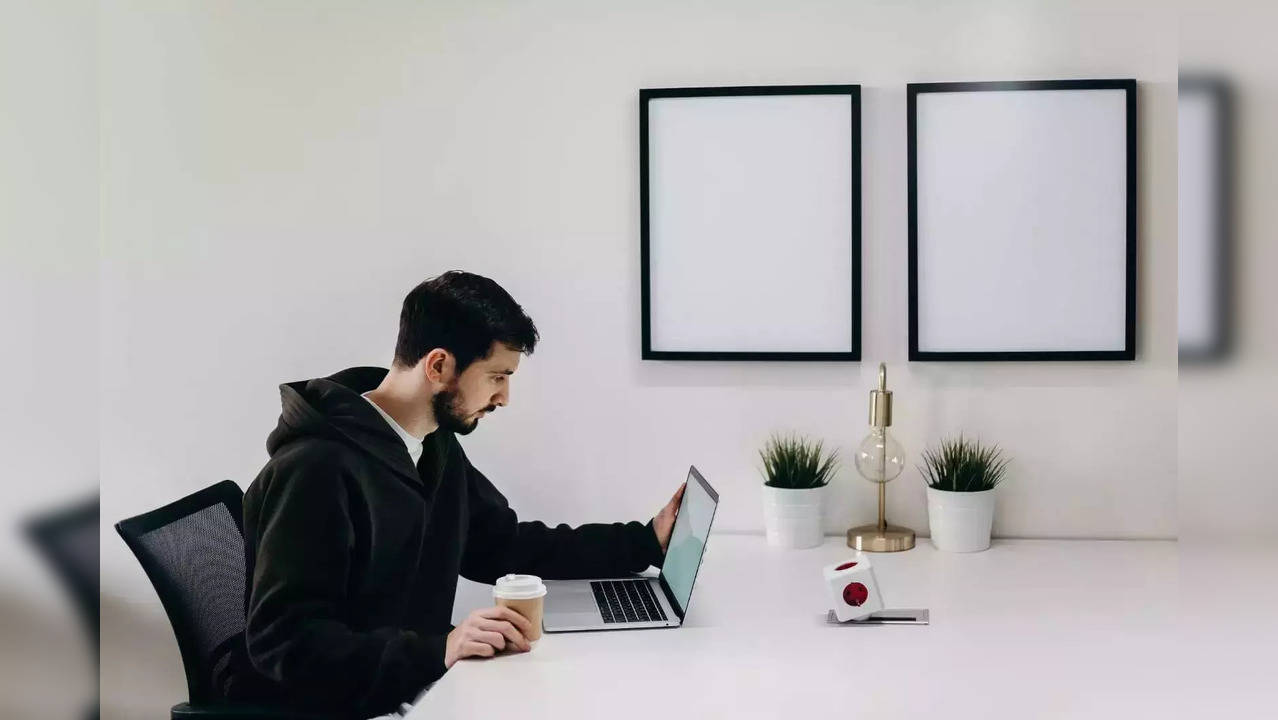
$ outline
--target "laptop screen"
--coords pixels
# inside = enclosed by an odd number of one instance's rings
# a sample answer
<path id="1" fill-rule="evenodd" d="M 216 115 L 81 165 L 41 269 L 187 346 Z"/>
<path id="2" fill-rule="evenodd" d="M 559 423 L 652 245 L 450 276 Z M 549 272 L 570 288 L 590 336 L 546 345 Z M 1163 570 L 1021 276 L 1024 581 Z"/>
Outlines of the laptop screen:
<path id="1" fill-rule="evenodd" d="M 661 578 L 667 586 L 678 605 L 677 609 L 681 614 L 686 612 L 692 589 L 702 557 L 717 505 L 718 495 L 701 476 L 695 467 L 690 467 L 685 489 L 661 571 Z"/>

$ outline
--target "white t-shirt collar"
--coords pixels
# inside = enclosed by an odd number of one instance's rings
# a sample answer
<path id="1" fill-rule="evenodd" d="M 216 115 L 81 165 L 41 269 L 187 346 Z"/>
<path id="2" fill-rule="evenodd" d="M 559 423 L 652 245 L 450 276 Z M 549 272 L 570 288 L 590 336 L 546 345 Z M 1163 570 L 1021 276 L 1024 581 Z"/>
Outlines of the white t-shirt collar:
<path id="1" fill-rule="evenodd" d="M 414 466 L 416 466 L 423 452 L 423 444 L 424 438 L 418 438 L 407 431 L 391 416 L 369 397 L 367 393 L 360 395 L 372 405 L 404 443 Z"/>

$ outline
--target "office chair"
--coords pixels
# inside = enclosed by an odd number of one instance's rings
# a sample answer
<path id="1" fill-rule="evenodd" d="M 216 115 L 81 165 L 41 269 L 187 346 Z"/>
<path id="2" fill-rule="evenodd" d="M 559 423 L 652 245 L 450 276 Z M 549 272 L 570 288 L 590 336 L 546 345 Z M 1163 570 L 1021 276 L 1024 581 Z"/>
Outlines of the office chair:
<path id="1" fill-rule="evenodd" d="M 225 480 L 158 509 L 119 522 L 114 526 L 139 561 L 158 594 L 176 636 L 187 681 L 189 700 L 172 707 L 171 720 L 244 720 L 249 717 L 276 720 L 318 720 L 324 716 L 294 712 L 270 707 L 232 703 L 225 698 L 215 680 L 227 671 L 234 643 L 244 643 L 246 570 L 242 520 L 243 492 L 235 482 Z"/>

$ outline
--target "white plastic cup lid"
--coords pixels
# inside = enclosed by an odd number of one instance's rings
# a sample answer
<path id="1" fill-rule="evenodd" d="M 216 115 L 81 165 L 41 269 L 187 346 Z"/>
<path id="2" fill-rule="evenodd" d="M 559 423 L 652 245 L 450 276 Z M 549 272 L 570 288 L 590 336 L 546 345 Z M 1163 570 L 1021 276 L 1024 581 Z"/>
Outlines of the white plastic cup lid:
<path id="1" fill-rule="evenodd" d="M 495 598 L 511 600 L 531 599 L 545 596 L 547 590 L 540 577 L 534 575 L 514 574 L 508 574 L 498 579 L 492 592 Z"/>

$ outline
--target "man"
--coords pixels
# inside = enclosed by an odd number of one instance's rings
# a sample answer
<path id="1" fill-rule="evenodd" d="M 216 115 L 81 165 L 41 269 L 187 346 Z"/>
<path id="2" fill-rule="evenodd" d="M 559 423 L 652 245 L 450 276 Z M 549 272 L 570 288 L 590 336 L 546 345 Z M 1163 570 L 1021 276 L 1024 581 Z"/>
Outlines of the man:
<path id="1" fill-rule="evenodd" d="M 449 625 L 458 576 L 490 584 L 505 573 L 520 572 L 555 578 L 611 577 L 661 564 L 683 488 L 646 526 L 638 522 L 549 527 L 539 522 L 520 522 L 502 494 L 470 462 L 455 436 L 471 433 L 484 417 L 510 402 L 510 383 L 522 354 L 531 353 L 539 337 L 535 325 L 508 293 L 490 279 L 456 270 L 420 284 L 405 298 L 392 368 L 352 368 L 326 378 L 281 385 L 283 412 L 267 443 L 271 457 L 244 496 L 244 524 L 248 574 L 246 644 L 254 678 L 234 678 L 230 687 L 253 687 L 256 699 L 361 718 L 393 710 L 410 701 L 461 658 L 528 650 L 528 620 L 504 607 L 475 610 L 457 627 Z"/>

